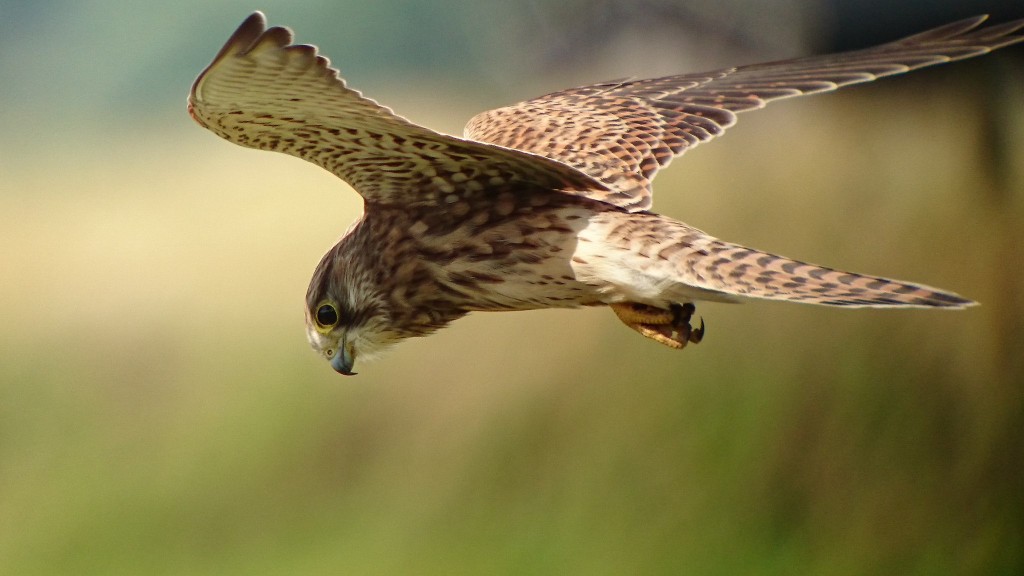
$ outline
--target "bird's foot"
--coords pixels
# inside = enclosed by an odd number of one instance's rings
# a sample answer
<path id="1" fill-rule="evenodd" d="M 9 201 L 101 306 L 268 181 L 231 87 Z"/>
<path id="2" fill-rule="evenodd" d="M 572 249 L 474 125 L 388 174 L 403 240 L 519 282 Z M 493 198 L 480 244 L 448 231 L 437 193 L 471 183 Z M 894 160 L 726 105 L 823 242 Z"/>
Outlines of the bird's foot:
<path id="1" fill-rule="evenodd" d="M 703 339 L 705 328 L 702 318 L 699 328 L 693 329 L 689 324 L 696 307 L 691 303 L 681 304 L 672 304 L 668 310 L 643 304 L 627 303 L 610 304 L 611 308 L 622 322 L 642 335 L 672 348 L 681 349 L 691 342 L 697 344 Z"/>

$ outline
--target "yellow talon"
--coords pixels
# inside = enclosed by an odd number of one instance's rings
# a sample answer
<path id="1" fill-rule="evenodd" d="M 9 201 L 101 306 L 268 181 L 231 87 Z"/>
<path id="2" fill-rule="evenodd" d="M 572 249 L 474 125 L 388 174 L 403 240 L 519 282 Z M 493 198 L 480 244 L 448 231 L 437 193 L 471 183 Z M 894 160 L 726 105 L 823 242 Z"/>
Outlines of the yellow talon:
<path id="1" fill-rule="evenodd" d="M 706 329 L 702 318 L 700 328 L 693 329 L 689 323 L 695 308 L 692 303 L 672 304 L 668 310 L 638 303 L 631 302 L 614 304 L 610 306 L 622 322 L 642 335 L 674 349 L 683 349 L 688 342 L 699 343 L 703 338 Z"/>

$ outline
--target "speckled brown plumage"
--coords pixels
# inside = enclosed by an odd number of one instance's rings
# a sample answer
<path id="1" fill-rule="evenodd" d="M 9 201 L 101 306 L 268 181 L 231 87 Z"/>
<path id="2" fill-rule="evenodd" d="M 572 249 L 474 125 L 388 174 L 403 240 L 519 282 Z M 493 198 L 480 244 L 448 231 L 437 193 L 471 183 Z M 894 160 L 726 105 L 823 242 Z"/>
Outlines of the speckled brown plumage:
<path id="1" fill-rule="evenodd" d="M 606 83 L 561 91 L 502 108 L 481 113 L 470 120 L 465 131 L 465 137 L 549 156 L 586 172 L 612 189 L 612 196 L 599 198 L 634 211 L 651 208 L 651 181 L 657 171 L 683 152 L 722 134 L 736 122 L 736 113 L 759 109 L 773 100 L 826 92 L 927 66 L 973 57 L 1019 41 L 1021 21 L 979 28 L 986 17 L 979 16 L 950 24 L 894 42 L 840 54 L 742 66 L 703 73 Z"/>
<path id="2" fill-rule="evenodd" d="M 319 263 L 306 296 L 309 340 L 340 372 L 350 374 L 356 357 L 369 357 L 403 338 L 426 335 L 471 311 L 610 305 L 628 326 L 673 348 L 700 341 L 705 331 L 688 325 L 696 300 L 732 301 L 752 297 L 841 306 L 924 307 L 960 308 L 974 303 L 960 296 L 922 285 L 833 270 L 721 241 L 681 222 L 651 212 L 651 182 L 659 169 L 690 148 L 722 134 L 741 112 L 760 108 L 772 100 L 827 91 L 930 65 L 971 57 L 1024 40 L 1024 20 L 984 27 L 984 16 L 957 22 L 892 43 L 853 52 L 654 79 L 599 84 L 567 90 L 477 115 L 467 125 L 465 138 L 444 135 L 412 123 L 350 89 L 313 46 L 293 45 L 290 30 L 267 26 L 263 15 L 257 12 L 244 21 L 193 86 L 188 103 L 191 116 L 203 126 L 238 145 L 293 154 L 325 168 L 352 185 L 365 199 L 365 214 Z"/>

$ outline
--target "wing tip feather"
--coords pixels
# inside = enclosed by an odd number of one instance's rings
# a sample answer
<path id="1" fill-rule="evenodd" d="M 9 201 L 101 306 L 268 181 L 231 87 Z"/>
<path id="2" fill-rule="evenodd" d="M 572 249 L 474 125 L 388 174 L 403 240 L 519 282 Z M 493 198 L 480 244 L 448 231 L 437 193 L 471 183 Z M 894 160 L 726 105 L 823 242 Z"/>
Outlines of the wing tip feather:
<path id="1" fill-rule="evenodd" d="M 981 14 L 934 28 L 897 40 L 893 44 L 898 45 L 948 41 L 955 40 L 974 40 L 982 43 L 988 51 L 1007 46 L 1024 40 L 1024 34 L 1014 34 L 1024 28 L 1024 18 L 991 25 L 984 25 L 989 18 L 989 14 Z"/>
<path id="2" fill-rule="evenodd" d="M 248 52 L 267 31 L 267 21 L 265 15 L 260 11 L 254 11 L 235 30 L 212 61 L 216 62 L 231 54 Z"/>
<path id="3" fill-rule="evenodd" d="M 210 63 L 198 76 L 194 82 L 190 93 L 189 108 L 191 114 L 193 102 L 201 100 L 201 83 L 208 72 L 225 60 L 231 57 L 248 55 L 263 47 L 278 49 L 287 47 L 294 39 L 293 33 L 289 28 L 277 26 L 268 28 L 266 17 L 263 12 L 257 10 L 244 19 L 224 44 Z M 315 52 L 315 48 L 309 47 Z"/>
<path id="4" fill-rule="evenodd" d="M 966 18 L 933 28 L 896 40 L 893 44 L 915 43 L 944 40 L 964 35 L 972 31 L 976 31 L 989 17 L 986 13 Z"/>

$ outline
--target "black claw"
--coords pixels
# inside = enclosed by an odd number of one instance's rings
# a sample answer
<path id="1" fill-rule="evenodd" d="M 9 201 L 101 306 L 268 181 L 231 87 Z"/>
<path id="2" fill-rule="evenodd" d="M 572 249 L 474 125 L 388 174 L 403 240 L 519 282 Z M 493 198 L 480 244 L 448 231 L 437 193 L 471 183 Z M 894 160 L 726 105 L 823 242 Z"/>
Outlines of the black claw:
<path id="1" fill-rule="evenodd" d="M 684 304 L 671 304 L 670 309 L 673 314 L 673 320 L 672 325 L 674 329 L 674 334 L 684 338 L 679 342 L 683 343 L 688 341 L 695 344 L 701 342 L 705 333 L 705 325 L 702 317 L 700 320 L 700 327 L 695 329 L 691 327 L 690 321 L 695 311 L 695 305 L 692 303 Z"/>
<path id="2" fill-rule="evenodd" d="M 691 303 L 687 303 L 682 305 L 678 304 L 671 304 L 670 309 L 673 314 L 673 324 L 678 325 L 688 324 L 691 317 L 695 310 L 695 306 Z"/>
<path id="3" fill-rule="evenodd" d="M 693 343 L 697 344 L 701 342 L 704 336 L 705 332 L 705 326 L 702 316 L 700 319 L 700 327 L 696 329 L 691 330 L 688 340 Z"/>

